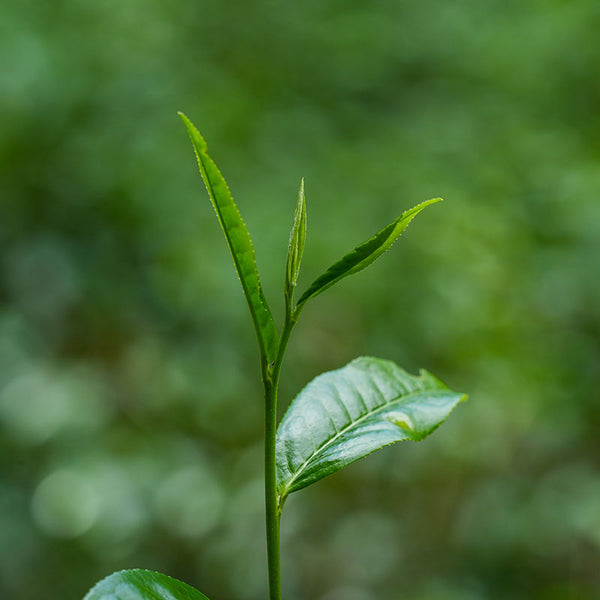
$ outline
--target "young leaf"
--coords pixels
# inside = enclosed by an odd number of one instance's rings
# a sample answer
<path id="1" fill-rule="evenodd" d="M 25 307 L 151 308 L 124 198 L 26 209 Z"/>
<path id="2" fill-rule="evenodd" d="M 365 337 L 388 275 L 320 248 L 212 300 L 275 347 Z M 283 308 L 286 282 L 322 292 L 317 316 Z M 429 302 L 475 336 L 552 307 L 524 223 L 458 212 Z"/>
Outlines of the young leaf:
<path id="1" fill-rule="evenodd" d="M 287 300 L 291 304 L 299 273 L 301 261 L 305 243 L 306 233 L 306 209 L 304 191 L 304 179 L 302 179 L 300 186 L 289 243 L 286 270 L 285 295 Z"/>
<path id="2" fill-rule="evenodd" d="M 298 301 L 298 308 L 305 303 L 342 279 L 365 268 L 373 262 L 382 254 L 389 249 L 398 237 L 402 234 L 414 217 L 426 207 L 442 200 L 441 198 L 436 198 L 425 201 L 406 211 L 394 221 L 357 247 L 333 265 L 322 275 L 315 280 L 304 293 Z"/>
<path id="3" fill-rule="evenodd" d="M 418 377 L 409 374 L 390 361 L 369 357 L 360 357 L 342 368 L 322 374 L 306 386 L 294 400 L 280 424 L 277 434 L 277 474 L 280 505 L 288 494 L 307 486 L 341 469 L 345 466 L 387 445 L 404 440 L 420 441 L 442 424 L 456 405 L 467 396 L 452 391 L 431 374 L 423 370 Z"/>
<path id="4" fill-rule="evenodd" d="M 171 577 L 156 572 L 138 569 L 117 572 L 100 581 L 89 591 L 83 600 L 208 600 L 207 597 L 191 586 Z"/>
<path id="5" fill-rule="evenodd" d="M 250 311 L 256 332 L 262 357 L 268 362 L 274 361 L 277 351 L 278 339 L 277 330 L 272 315 L 261 287 L 253 245 L 247 228 L 234 201 L 226 182 L 215 164 L 208 154 L 206 143 L 196 128 L 183 113 L 178 113 L 188 130 L 195 152 L 202 177 L 218 219 L 226 238 Z"/>

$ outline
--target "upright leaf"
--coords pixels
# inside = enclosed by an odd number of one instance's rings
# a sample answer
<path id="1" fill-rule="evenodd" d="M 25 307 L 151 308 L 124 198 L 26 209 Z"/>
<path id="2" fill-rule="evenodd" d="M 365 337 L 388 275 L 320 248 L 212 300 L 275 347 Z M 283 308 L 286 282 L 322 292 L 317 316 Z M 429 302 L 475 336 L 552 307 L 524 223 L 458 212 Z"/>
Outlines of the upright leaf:
<path id="1" fill-rule="evenodd" d="M 195 152 L 202 177 L 218 219 L 226 238 L 250 311 L 256 332 L 262 356 L 270 363 L 275 359 L 278 341 L 277 330 L 270 309 L 264 296 L 260 282 L 253 245 L 247 228 L 234 201 L 226 182 L 215 164 L 208 154 L 206 143 L 196 128 L 183 113 L 179 114 L 189 133 Z"/>
<path id="2" fill-rule="evenodd" d="M 424 202 L 406 211 L 394 221 L 357 247 L 333 265 L 322 275 L 315 280 L 297 302 L 299 308 L 310 299 L 321 293 L 342 279 L 367 267 L 389 248 L 404 231 L 415 216 L 426 207 L 442 200 L 441 198 L 435 198 Z"/>
<path id="3" fill-rule="evenodd" d="M 291 304 L 299 273 L 301 261 L 304 249 L 306 234 L 306 209 L 304 191 L 304 178 L 301 181 L 293 223 L 290 235 L 286 268 L 285 294 L 288 301 Z"/>
<path id="4" fill-rule="evenodd" d="M 320 375 L 307 385 L 295 399 L 282 420 L 277 433 L 277 469 L 278 491 L 282 502 L 288 494 L 307 486 L 335 472 L 378 449 L 398 441 L 407 440 L 419 441 L 429 435 L 445 420 L 456 405 L 467 396 L 452 391 L 434 376 L 423 370 L 418 377 L 409 374 L 390 361 L 363 356 L 353 361 L 343 368 Z"/>
<path id="5" fill-rule="evenodd" d="M 88 592 L 83 600 L 208 600 L 208 598 L 193 587 L 178 580 L 157 572 L 138 569 L 117 572 L 102 580 Z"/>

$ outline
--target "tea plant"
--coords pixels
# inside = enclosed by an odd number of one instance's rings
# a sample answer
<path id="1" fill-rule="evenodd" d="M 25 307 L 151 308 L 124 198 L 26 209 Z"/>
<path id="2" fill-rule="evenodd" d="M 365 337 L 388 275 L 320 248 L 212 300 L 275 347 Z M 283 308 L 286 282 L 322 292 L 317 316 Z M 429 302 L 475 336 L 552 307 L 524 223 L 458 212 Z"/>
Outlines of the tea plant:
<path id="1" fill-rule="evenodd" d="M 207 191 L 225 236 L 248 304 L 258 343 L 265 407 L 265 430 L 264 459 L 269 600 L 281 600 L 280 553 L 280 516 L 288 495 L 340 470 L 345 466 L 387 445 L 404 440 L 421 441 L 442 424 L 457 404 L 467 396 L 452 391 L 433 375 L 422 369 L 418 377 L 409 374 L 390 361 L 369 357 L 357 358 L 344 367 L 318 376 L 301 391 L 291 404 L 278 427 L 277 422 L 278 385 L 288 341 L 302 311 L 308 302 L 342 279 L 367 267 L 389 248 L 419 212 L 442 199 L 431 199 L 408 210 L 383 229 L 341 258 L 312 283 L 296 302 L 294 298 L 306 236 L 306 209 L 303 180 L 300 185 L 289 243 L 284 284 L 285 316 L 281 332 L 278 331 L 262 289 L 250 235 L 222 175 L 208 154 L 205 141 L 187 117 L 180 113 L 191 139 Z M 206 596 L 187 584 L 162 574 L 144 570 L 136 569 L 118 572 L 99 582 L 83 600 L 207 600 Z"/>

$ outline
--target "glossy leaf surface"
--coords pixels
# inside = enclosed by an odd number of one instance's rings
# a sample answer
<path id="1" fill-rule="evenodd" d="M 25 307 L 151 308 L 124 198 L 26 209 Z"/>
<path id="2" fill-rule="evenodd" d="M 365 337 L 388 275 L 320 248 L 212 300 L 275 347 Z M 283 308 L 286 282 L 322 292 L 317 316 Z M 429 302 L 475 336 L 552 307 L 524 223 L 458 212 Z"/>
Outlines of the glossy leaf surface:
<path id="1" fill-rule="evenodd" d="M 138 569 L 117 572 L 102 580 L 88 592 L 83 600 L 208 600 L 208 598 L 193 587 L 178 580 L 157 572 Z"/>
<path id="2" fill-rule="evenodd" d="M 299 191 L 289 243 L 286 267 L 286 273 L 285 292 L 287 299 L 291 300 L 297 281 L 306 238 L 306 208 L 304 190 L 304 180 L 302 179 Z"/>
<path id="3" fill-rule="evenodd" d="M 467 396 L 452 391 L 437 378 L 423 370 L 418 377 L 409 374 L 390 361 L 369 357 L 360 357 L 342 368 L 322 374 L 309 383 L 294 400 L 281 422 L 277 435 L 277 468 L 278 490 L 282 502 L 286 495 L 309 485 L 341 469 L 345 466 L 387 445 L 404 440 L 421 441 L 443 423 L 456 405 Z"/>
<path id="4" fill-rule="evenodd" d="M 250 310 L 262 354 L 268 362 L 274 360 L 277 350 L 278 339 L 277 330 L 269 307 L 262 291 L 254 250 L 248 230 L 234 201 L 226 182 L 216 165 L 208 154 L 206 143 L 196 128 L 184 114 L 179 114 L 187 129 L 193 144 L 201 174 L 218 219 L 223 230 Z"/>
<path id="5" fill-rule="evenodd" d="M 342 279 L 367 267 L 386 251 L 406 229 L 414 217 L 425 208 L 442 200 L 441 198 L 435 198 L 424 202 L 406 211 L 391 223 L 343 257 L 312 283 L 297 302 L 299 307 L 310 299 L 321 293 Z"/>

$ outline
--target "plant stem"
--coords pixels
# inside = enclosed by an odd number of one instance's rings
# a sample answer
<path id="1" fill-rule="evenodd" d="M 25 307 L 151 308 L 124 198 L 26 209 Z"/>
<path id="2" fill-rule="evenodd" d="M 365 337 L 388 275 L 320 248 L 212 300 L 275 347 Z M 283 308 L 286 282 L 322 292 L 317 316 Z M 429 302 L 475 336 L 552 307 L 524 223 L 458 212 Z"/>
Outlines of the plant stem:
<path id="1" fill-rule="evenodd" d="M 266 410 L 265 415 L 265 494 L 266 516 L 267 555 L 268 563 L 269 595 L 269 600 L 281 600 L 280 548 L 279 533 L 279 520 L 276 477 L 276 459 L 275 448 L 277 421 L 277 385 L 273 384 L 265 387 Z"/>
<path id="2" fill-rule="evenodd" d="M 277 488 L 276 461 L 277 404 L 279 377 L 288 341 L 296 321 L 297 315 L 293 315 L 288 308 L 280 340 L 277 357 L 274 363 L 269 377 L 264 375 L 265 371 L 263 367 L 263 378 L 265 398 L 265 443 L 264 447 L 265 465 L 265 495 L 267 551 L 269 590 L 269 600 L 281 600 L 280 536 L 280 509 Z"/>

